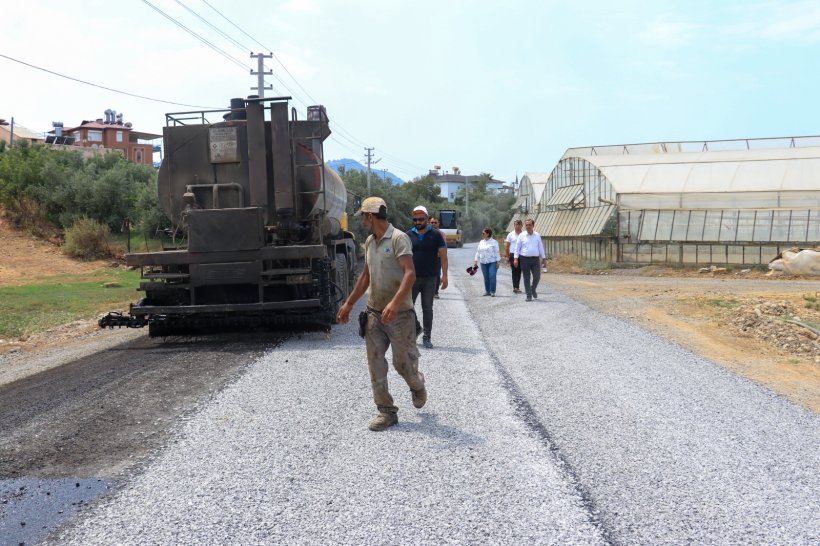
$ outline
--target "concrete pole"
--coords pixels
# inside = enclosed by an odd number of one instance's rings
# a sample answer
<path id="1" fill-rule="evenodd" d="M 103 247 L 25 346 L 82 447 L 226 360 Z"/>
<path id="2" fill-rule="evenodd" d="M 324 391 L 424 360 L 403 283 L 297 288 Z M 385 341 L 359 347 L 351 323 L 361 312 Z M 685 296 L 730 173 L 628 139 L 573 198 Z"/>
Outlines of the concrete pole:
<path id="1" fill-rule="evenodd" d="M 257 87 L 251 87 L 252 90 L 257 90 L 259 97 L 264 97 L 266 89 L 273 89 L 272 85 L 265 86 L 264 81 L 264 76 L 273 74 L 272 70 L 264 71 L 264 59 L 268 58 L 272 58 L 272 53 L 268 54 L 263 54 L 261 53 L 255 54 L 251 52 L 250 57 L 257 59 L 258 69 L 255 73 L 252 69 L 250 72 L 251 75 L 257 75 Z"/>
<path id="2" fill-rule="evenodd" d="M 371 173 L 372 153 L 374 148 L 365 147 L 366 152 L 367 166 L 367 195 L 368 197 L 372 195 L 371 190 Z"/>
<path id="3" fill-rule="evenodd" d="M 465 215 L 469 216 L 469 180 L 467 176 L 465 176 Z"/>

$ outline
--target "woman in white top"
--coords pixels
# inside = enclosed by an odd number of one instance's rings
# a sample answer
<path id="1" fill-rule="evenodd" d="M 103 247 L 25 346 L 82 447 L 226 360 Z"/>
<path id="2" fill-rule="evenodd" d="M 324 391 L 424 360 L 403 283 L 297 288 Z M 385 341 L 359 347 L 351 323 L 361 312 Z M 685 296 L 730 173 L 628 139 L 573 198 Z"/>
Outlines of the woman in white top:
<path id="1" fill-rule="evenodd" d="M 492 238 L 492 230 L 488 227 L 482 231 L 482 239 L 478 245 L 475 257 L 474 264 L 475 265 L 480 263 L 485 285 L 485 296 L 495 297 L 497 272 L 501 258 L 497 241 Z"/>

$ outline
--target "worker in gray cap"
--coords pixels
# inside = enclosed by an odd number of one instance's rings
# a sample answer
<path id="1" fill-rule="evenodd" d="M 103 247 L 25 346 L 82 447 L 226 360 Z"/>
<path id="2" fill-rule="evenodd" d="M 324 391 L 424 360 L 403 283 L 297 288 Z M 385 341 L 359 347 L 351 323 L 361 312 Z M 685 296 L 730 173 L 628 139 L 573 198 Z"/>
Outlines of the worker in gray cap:
<path id="1" fill-rule="evenodd" d="M 416 343 L 416 318 L 411 293 L 415 278 L 412 246 L 408 236 L 387 222 L 387 206 L 383 199 L 371 196 L 363 201 L 361 207 L 354 215 L 361 217 L 363 225 L 370 234 L 365 242 L 365 262 L 363 270 L 353 290 L 338 312 L 336 321 L 340 324 L 347 324 L 353 304 L 369 289 L 366 311 L 365 335 L 368 363 L 374 400 L 379 412 L 368 424 L 369 430 L 380 431 L 398 423 L 397 414 L 398 410 L 388 389 L 387 375 L 388 365 L 385 355 L 388 347 L 392 346 L 393 364 L 398 374 L 402 376 L 411 390 L 413 406 L 422 408 L 428 398 L 423 374 L 418 370 L 419 353 Z"/>

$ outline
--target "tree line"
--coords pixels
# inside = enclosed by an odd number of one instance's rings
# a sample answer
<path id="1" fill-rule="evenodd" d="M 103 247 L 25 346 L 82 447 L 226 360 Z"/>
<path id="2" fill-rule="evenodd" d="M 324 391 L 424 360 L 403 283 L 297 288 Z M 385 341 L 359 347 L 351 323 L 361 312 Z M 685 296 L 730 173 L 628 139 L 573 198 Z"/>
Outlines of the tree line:
<path id="1" fill-rule="evenodd" d="M 58 149 L 18 140 L 11 148 L 0 140 L 0 201 L 9 217 L 19 226 L 45 238 L 56 232 L 66 232 L 79 223 L 87 228 L 91 222 L 115 234 L 134 229 L 153 238 L 158 230 L 170 224 L 159 206 L 157 191 L 157 173 L 154 168 L 129 162 L 118 153 L 97 154 L 85 158 L 80 152 Z M 400 185 L 394 185 L 375 176 L 371 178 L 371 189 L 368 196 L 366 172 L 340 169 L 340 173 L 348 192 L 347 212 L 351 216 L 364 198 L 372 195 L 381 197 L 387 202 L 389 221 L 403 231 L 411 226 L 411 211 L 418 205 L 424 205 L 433 214 L 442 209 L 459 210 L 462 229 L 467 240 L 479 240 L 482 228 L 489 227 L 499 234 L 505 230 L 512 216 L 513 196 L 487 192 L 487 183 L 493 178 L 484 172 L 470 187 L 469 214 L 465 214 L 465 189 L 461 189 L 452 203 L 443 197 L 432 176 L 421 176 Z M 363 242 L 364 235 L 360 222 L 353 220 L 348 224 Z"/>
<path id="2" fill-rule="evenodd" d="M 440 187 L 435 183 L 434 177 L 429 175 L 417 177 L 399 186 L 371 174 L 371 189 L 368 194 L 366 172 L 358 170 L 346 170 L 341 166 L 340 173 L 348 192 L 347 215 L 352 215 L 363 198 L 375 195 L 384 199 L 388 208 L 388 221 L 404 231 L 412 226 L 411 217 L 412 209 L 419 205 L 424 205 L 433 216 L 439 210 L 450 209 L 459 211 L 461 226 L 467 241 L 479 240 L 482 229 L 489 226 L 496 235 L 504 233 L 513 215 L 512 207 L 515 200 L 514 196 L 507 194 L 495 194 L 487 191 L 487 184 L 493 179 L 489 173 L 482 173 L 478 180 L 470 184 L 469 203 L 469 213 L 465 213 L 465 188 L 461 188 L 452 202 L 442 195 Z M 359 240 L 363 241 L 365 234 L 360 223 L 354 219 L 348 224 Z"/>
<path id="3" fill-rule="evenodd" d="M 118 153 L 97 154 L 85 158 L 80 152 L 52 148 L 20 140 L 10 147 L 0 140 L 0 203 L 15 223 L 40 235 L 48 235 L 49 229 L 66 230 L 82 219 L 90 220 L 107 227 L 112 233 L 123 233 L 127 228 L 126 222 L 150 235 L 167 223 L 158 203 L 156 170 L 151 167 L 130 162 Z"/>

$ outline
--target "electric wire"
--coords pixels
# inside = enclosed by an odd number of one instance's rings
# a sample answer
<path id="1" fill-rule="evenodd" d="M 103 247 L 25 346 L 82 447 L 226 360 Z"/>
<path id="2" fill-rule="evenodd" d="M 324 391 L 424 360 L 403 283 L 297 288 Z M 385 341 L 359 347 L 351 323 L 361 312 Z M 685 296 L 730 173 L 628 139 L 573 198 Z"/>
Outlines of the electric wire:
<path id="1" fill-rule="evenodd" d="M 210 8 L 231 25 L 259 46 L 269 51 L 273 57 L 285 71 L 304 94 L 311 100 L 313 104 L 319 104 L 301 84 L 272 50 L 272 48 L 268 47 L 255 38 L 226 16 L 206 0 L 201 1 Z M 338 136 L 344 138 L 351 143 L 366 148 L 366 144 L 344 128 L 338 121 L 333 121 L 334 129 Z M 408 166 L 424 172 L 426 169 L 400 159 L 396 156 L 392 156 L 394 161 L 404 163 Z M 379 152 L 384 156 L 393 155 L 385 153 L 383 150 Z M 285 86 L 296 98 L 298 93 L 295 93 Z M 276 78 L 284 85 L 280 78 Z M 299 99 L 306 107 L 307 105 Z"/>
<path id="2" fill-rule="evenodd" d="M 37 66 L 21 60 L 0 53 L 0 56 L 9 60 L 29 67 L 38 70 L 66 79 L 112 92 L 141 99 L 161 103 L 195 108 L 214 109 L 218 107 L 183 103 L 172 101 L 154 98 L 112 88 L 70 76 Z"/>
<path id="3" fill-rule="evenodd" d="M 216 108 L 211 106 L 196 105 L 165 100 L 132 93 L 112 88 L 49 70 L 0 53 L 1 57 L 50 74 L 80 83 L 116 93 L 154 102 L 196 108 Z M 155 11 L 237 66 L 252 72 L 251 68 L 160 9 L 147 0 L 142 1 Z M 363 142 L 344 129 L 340 123 L 334 122 L 337 138 L 330 138 L 340 146 L 354 153 L 360 152 L 341 142 L 338 138 L 342 138 L 355 146 L 366 147 Z M 211 23 L 184 4 L 180 0 L 176 0 L 177 4 L 196 17 L 238 48 L 247 49 L 244 45 Z M 246 32 L 209 3 L 203 0 L 204 3 L 246 36 L 262 47 L 271 51 L 271 48 L 267 48 L 252 36 Z M 271 52 L 271 54 L 296 84 L 314 104 L 318 103 L 299 82 L 276 55 Z M 395 163 L 401 163 L 414 169 L 419 169 L 418 166 L 383 151 L 379 152 Z M 307 106 L 305 102 L 285 84 L 283 80 L 274 74 L 277 80 L 298 100 Z M 410 170 L 398 166 L 392 170 L 413 174 Z"/>
<path id="4" fill-rule="evenodd" d="M 319 104 L 299 82 L 276 55 L 271 48 L 267 47 L 245 31 L 228 18 L 213 6 L 206 0 L 203 0 L 204 3 L 229 23 L 262 48 L 270 52 L 273 57 L 282 67 L 285 71 L 302 91 L 312 102 L 314 104 Z"/>
<path id="5" fill-rule="evenodd" d="M 204 23 L 213 30 L 229 41 L 238 48 L 247 51 L 251 49 L 228 34 L 206 19 L 194 10 L 179 0 L 175 0 L 177 4 Z M 270 70 L 271 74 L 294 99 L 301 103 L 303 106 L 308 107 L 308 103 L 303 100 L 292 90 L 288 86 L 283 79 L 278 76 L 273 70 L 263 63 L 263 68 Z M 253 70 L 246 66 L 251 72 Z"/>
<path id="6" fill-rule="evenodd" d="M 211 23 L 192 9 L 184 4 L 179 0 L 175 0 L 177 4 L 196 17 L 205 24 L 220 35 L 232 43 L 240 49 L 244 50 L 248 50 L 248 48 L 239 42 L 216 26 Z"/>
<path id="7" fill-rule="evenodd" d="M 253 71 L 251 67 L 245 64 L 195 32 L 181 23 L 177 20 L 160 9 L 147 0 L 141 0 L 147 5 L 177 26 L 185 31 L 210 48 L 218 53 L 231 62 L 244 69 L 249 71 Z"/>

